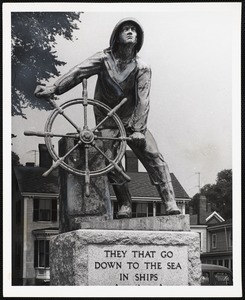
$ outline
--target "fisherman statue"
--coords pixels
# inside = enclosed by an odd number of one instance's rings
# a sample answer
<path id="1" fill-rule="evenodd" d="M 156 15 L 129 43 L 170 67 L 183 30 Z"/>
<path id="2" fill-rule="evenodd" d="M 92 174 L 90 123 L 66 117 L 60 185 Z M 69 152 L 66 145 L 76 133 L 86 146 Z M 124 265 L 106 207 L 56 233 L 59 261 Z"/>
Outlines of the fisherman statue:
<path id="1" fill-rule="evenodd" d="M 168 167 L 163 157 L 159 151 L 156 143 L 151 133 L 147 127 L 147 121 L 150 104 L 151 68 L 139 58 L 138 53 L 143 45 L 144 35 L 142 27 L 138 21 L 132 18 L 125 18 L 117 23 L 111 35 L 109 48 L 99 52 L 90 57 L 73 68 L 66 74 L 59 78 L 53 85 L 49 86 L 38 85 L 34 93 L 36 97 L 43 98 L 47 98 L 62 94 L 73 88 L 84 80 L 94 75 L 98 75 L 94 98 L 105 104 L 113 109 L 123 98 L 127 98 L 127 101 L 117 112 L 124 126 L 127 136 L 131 138 L 126 142 L 146 169 L 153 185 L 155 185 L 165 206 L 167 214 L 172 215 L 180 214 L 180 211 L 176 204 L 174 192 Z M 116 170 L 111 170 L 107 175 L 109 180 L 113 187 L 118 203 L 118 218 L 130 218 L 132 215 L 132 201 L 127 182 Z M 107 136 L 116 137 L 118 133 L 118 128 L 116 128 L 114 122 L 110 118 L 100 126 L 100 133 Z M 109 157 L 113 157 L 117 151 L 117 142 L 113 140 L 106 142 L 106 153 Z M 103 112 L 100 107 L 95 107 L 94 110 L 95 119 L 97 124 L 104 118 Z"/>

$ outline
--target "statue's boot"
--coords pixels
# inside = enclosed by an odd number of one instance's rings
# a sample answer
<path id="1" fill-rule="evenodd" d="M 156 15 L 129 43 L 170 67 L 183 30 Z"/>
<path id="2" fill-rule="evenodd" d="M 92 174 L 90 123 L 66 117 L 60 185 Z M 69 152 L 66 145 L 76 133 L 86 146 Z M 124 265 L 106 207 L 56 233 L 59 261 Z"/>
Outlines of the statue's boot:
<path id="1" fill-rule="evenodd" d="M 181 213 L 176 203 L 172 185 L 171 181 L 167 183 L 162 183 L 158 185 L 156 185 L 157 188 L 161 198 L 162 198 L 163 202 L 165 205 L 166 213 L 169 215 L 176 215 Z"/>
<path id="2" fill-rule="evenodd" d="M 128 184 L 126 183 L 125 183 L 121 185 L 113 185 L 113 187 L 118 203 L 118 210 L 117 217 L 118 219 L 125 218 L 131 218 L 132 216 L 132 202 L 130 193 L 128 188 Z"/>

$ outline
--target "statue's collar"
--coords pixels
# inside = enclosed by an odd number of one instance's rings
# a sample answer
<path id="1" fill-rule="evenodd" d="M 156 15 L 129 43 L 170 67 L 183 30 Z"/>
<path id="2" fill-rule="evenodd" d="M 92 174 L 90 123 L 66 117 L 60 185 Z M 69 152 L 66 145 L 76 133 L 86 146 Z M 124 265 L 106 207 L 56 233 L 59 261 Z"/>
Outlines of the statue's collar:
<path id="1" fill-rule="evenodd" d="M 118 69 L 116 61 L 111 51 L 107 51 L 106 53 L 106 57 L 105 62 L 106 66 L 111 77 L 117 81 L 119 83 L 120 83 L 126 80 L 131 73 L 133 72 L 137 65 L 136 60 L 136 58 L 134 58 L 127 63 L 125 68 L 122 72 Z"/>

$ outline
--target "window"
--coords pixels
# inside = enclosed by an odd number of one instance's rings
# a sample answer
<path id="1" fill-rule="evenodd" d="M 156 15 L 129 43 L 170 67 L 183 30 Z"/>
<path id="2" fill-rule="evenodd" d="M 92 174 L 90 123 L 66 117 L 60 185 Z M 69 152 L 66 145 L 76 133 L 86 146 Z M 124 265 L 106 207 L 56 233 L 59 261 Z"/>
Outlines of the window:
<path id="1" fill-rule="evenodd" d="M 136 218 L 136 212 L 137 204 L 136 203 L 132 203 L 132 218 Z"/>
<path id="2" fill-rule="evenodd" d="M 216 234 L 212 234 L 211 238 L 211 242 L 212 248 L 216 248 L 217 246 L 217 235 Z"/>
<path id="3" fill-rule="evenodd" d="M 136 210 L 136 217 L 147 217 L 147 203 L 137 203 Z"/>
<path id="4" fill-rule="evenodd" d="M 228 243 L 229 247 L 232 247 L 232 231 L 230 231 L 228 236 L 229 238 L 229 242 Z"/>
<path id="5" fill-rule="evenodd" d="M 156 203 L 156 216 L 159 216 L 164 215 L 165 211 L 164 207 L 162 203 Z"/>
<path id="6" fill-rule="evenodd" d="M 229 261 L 230 260 L 226 259 L 224 261 L 224 266 L 228 268 L 229 268 Z"/>
<path id="7" fill-rule="evenodd" d="M 218 265 L 223 266 L 223 260 L 218 260 Z"/>
<path id="8" fill-rule="evenodd" d="M 153 216 L 153 203 L 151 202 L 149 203 L 148 204 L 148 217 Z"/>
<path id="9" fill-rule="evenodd" d="M 57 199 L 48 199 L 34 198 L 33 201 L 34 201 L 33 206 L 33 221 L 57 221 Z"/>
<path id="10" fill-rule="evenodd" d="M 153 216 L 153 203 L 132 203 L 132 217 L 135 218 L 144 217 Z"/>
<path id="11" fill-rule="evenodd" d="M 35 240 L 34 243 L 34 267 L 36 268 L 40 267 L 44 268 L 48 268 L 49 266 L 49 240 Z"/>
<path id="12" fill-rule="evenodd" d="M 116 219 L 117 218 L 118 208 L 118 202 L 116 201 L 117 202 L 113 202 L 113 219 Z"/>

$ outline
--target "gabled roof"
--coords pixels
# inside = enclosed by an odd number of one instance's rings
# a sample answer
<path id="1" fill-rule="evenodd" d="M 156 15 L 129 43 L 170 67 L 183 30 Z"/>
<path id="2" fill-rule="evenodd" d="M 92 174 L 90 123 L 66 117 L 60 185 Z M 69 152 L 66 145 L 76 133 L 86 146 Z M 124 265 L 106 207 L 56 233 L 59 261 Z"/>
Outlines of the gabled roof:
<path id="1" fill-rule="evenodd" d="M 18 166 L 14 168 L 14 172 L 17 179 L 18 185 L 21 193 L 59 193 L 58 186 L 58 170 L 53 171 L 49 176 L 43 178 L 42 174 L 47 170 L 45 168 L 35 167 Z M 158 193 L 156 187 L 152 185 L 148 175 L 146 172 L 131 172 L 133 173 L 126 172 L 131 178 L 131 182 L 129 182 L 129 186 L 130 192 L 132 197 L 147 197 L 160 198 Z M 174 190 L 176 198 L 186 199 L 189 200 L 190 198 L 173 173 L 171 173 L 171 177 Z M 115 196 L 112 186 L 110 184 L 110 191 L 112 196 Z"/>
<path id="2" fill-rule="evenodd" d="M 205 215 L 206 216 L 205 223 L 202 223 L 202 225 L 215 226 L 221 224 L 222 224 L 226 221 L 215 211 L 211 213 L 206 212 Z M 194 215 L 190 215 L 190 224 L 193 225 L 198 225 L 198 214 L 192 214 Z M 216 222 L 212 224 L 209 222 L 214 221 Z"/>
<path id="3" fill-rule="evenodd" d="M 224 222 L 225 220 L 215 211 L 213 212 L 211 212 L 213 213 L 206 218 L 206 222 L 210 221 L 212 218 L 216 218 L 219 222 Z"/>
<path id="4" fill-rule="evenodd" d="M 16 176 L 20 192 L 23 193 L 58 193 L 58 174 L 57 170 L 53 171 L 49 176 L 45 177 L 41 175 L 47 170 L 46 168 L 36 167 L 35 167 L 18 166 L 14 168 L 15 176 Z"/>
<path id="5" fill-rule="evenodd" d="M 227 227 L 227 228 L 232 226 L 232 219 L 228 219 L 228 220 L 218 223 L 214 224 L 208 224 L 208 229 L 210 230 L 214 230 L 220 228 Z"/>

